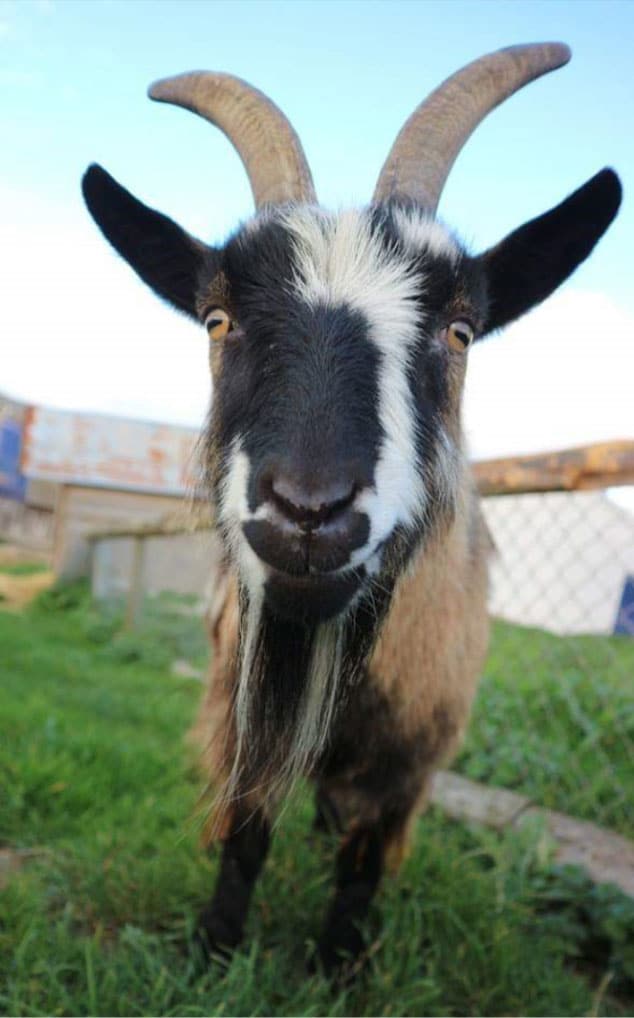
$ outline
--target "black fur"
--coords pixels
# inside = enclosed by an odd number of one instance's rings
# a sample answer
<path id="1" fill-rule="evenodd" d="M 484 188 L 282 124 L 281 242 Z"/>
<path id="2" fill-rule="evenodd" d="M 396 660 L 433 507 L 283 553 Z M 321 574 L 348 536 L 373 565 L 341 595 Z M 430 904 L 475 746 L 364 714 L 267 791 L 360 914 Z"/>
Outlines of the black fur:
<path id="1" fill-rule="evenodd" d="M 214 895 L 199 917 L 196 934 L 197 943 L 204 958 L 208 959 L 213 956 L 227 959 L 241 941 L 253 889 L 269 849 L 270 833 L 267 821 L 257 813 L 248 817 L 237 816 L 229 837 L 223 843 L 220 869 Z"/>
<path id="2" fill-rule="evenodd" d="M 203 271 L 215 262 L 215 252 L 188 234 L 166 216 L 144 205 L 120 185 L 100 166 L 94 164 L 85 172 L 82 182 L 83 195 L 90 212 L 109 242 L 137 273 L 157 294 L 188 315 L 196 317 L 195 298 Z"/>
<path id="3" fill-rule="evenodd" d="M 355 975 L 355 964 L 364 951 L 365 944 L 361 925 L 366 916 L 383 872 L 383 837 L 380 825 L 369 825 L 355 831 L 349 839 L 345 840 L 337 856 L 335 893 L 327 912 L 322 933 L 318 943 L 319 959 L 326 974 L 337 974 L 339 978 L 350 979 Z"/>
<path id="4" fill-rule="evenodd" d="M 489 309 L 484 332 L 490 332 L 514 320 L 548 297 L 587 257 L 615 217 L 621 203 L 622 191 L 619 179 L 611 169 L 603 169 L 559 205 L 516 230 L 478 259 L 484 270 L 488 284 Z"/>
<path id="5" fill-rule="evenodd" d="M 298 715 L 305 692 L 309 664 L 316 634 L 317 626 L 289 621 L 272 614 L 265 602 L 262 613 L 250 675 L 250 714 L 258 720 L 251 733 L 247 755 L 240 777 L 240 792 L 247 793 L 251 788 L 273 783 L 287 760 L 295 731 Z"/>
<path id="6" fill-rule="evenodd" d="M 114 180 L 104 169 L 93 163 L 83 176 L 82 189 L 88 209 L 110 243 L 156 293 L 193 317 L 205 283 L 224 266 L 232 280 L 232 294 L 245 317 L 246 324 L 255 319 L 262 333 L 277 337 L 277 330 L 303 326 L 297 319 L 298 305 L 279 283 L 290 278 L 292 258 L 284 226 L 273 221 L 251 235 L 242 233 L 230 240 L 222 253 L 199 242 L 162 214 L 144 205 Z M 617 214 L 623 191 L 615 172 L 605 168 L 558 206 L 519 228 L 493 248 L 474 259 L 466 259 L 462 268 L 472 281 L 466 290 L 473 289 L 474 270 L 479 266 L 488 285 L 489 307 L 480 331 L 481 336 L 510 322 L 549 296 L 590 253 Z M 434 257 L 434 271 L 425 278 L 426 299 L 433 306 L 443 305 L 442 290 L 448 295 L 446 260 Z M 374 229 L 383 236 L 386 246 L 399 247 L 398 233 L 388 208 L 378 207 L 370 210 Z M 425 258 L 425 268 L 429 269 L 429 256 Z"/>
<path id="7" fill-rule="evenodd" d="M 329 620 L 345 611 L 352 599 L 359 591 L 365 579 L 366 573 L 365 567 L 361 566 L 354 570 L 348 570 L 336 575 L 308 575 L 301 577 L 288 576 L 278 572 L 271 575 L 265 583 L 266 600 L 272 613 L 281 620 L 309 625 Z"/>
<path id="8" fill-rule="evenodd" d="M 298 486 L 319 485 L 321 475 L 330 476 L 339 469 L 350 470 L 360 487 L 371 484 L 382 433 L 377 414 L 379 355 L 368 337 L 368 327 L 359 313 L 346 308 L 309 308 L 283 290 L 289 279 L 280 278 L 276 291 L 267 290 L 257 277 L 259 267 L 252 267 L 253 291 L 240 286 L 232 299 L 245 337 L 226 346 L 214 425 L 219 427 L 218 440 L 224 448 L 239 434 L 253 468 L 248 493 L 250 510 L 255 510 L 262 500 L 260 477 L 274 466 L 298 477 Z"/>
<path id="9" fill-rule="evenodd" d="M 318 781 L 324 795 L 333 800 L 328 791 L 346 785 L 351 795 L 368 804 L 372 803 L 380 817 L 384 835 L 389 836 L 397 831 L 399 826 L 407 816 L 420 790 L 421 776 L 454 734 L 449 717 L 439 709 L 434 718 L 433 731 L 418 730 L 408 741 L 398 735 L 399 725 L 388 699 L 375 686 L 371 677 L 364 673 L 348 691 L 345 712 L 339 712 L 334 725 L 328 749 L 317 770 Z"/>
<path id="10" fill-rule="evenodd" d="M 319 623 L 282 619 L 265 601 L 262 613 L 250 678 L 251 688 L 250 710 L 257 721 L 250 736 L 247 759 L 241 772 L 239 794 L 247 793 L 256 785 L 261 786 L 276 779 L 287 760 L 297 725 L 298 713 L 307 690 L 308 669 Z M 351 697 L 356 704 L 357 688 L 363 677 L 363 663 L 369 656 L 390 600 L 393 581 L 389 576 L 383 576 L 379 586 L 361 597 L 342 625 L 342 671 L 340 676 L 331 675 L 330 680 L 338 686 L 334 718 L 345 718 Z M 308 761 L 307 773 L 329 774 L 338 765 L 330 760 L 331 749 L 329 743 L 324 757 Z M 246 603 L 242 605 L 243 614 L 249 609 Z"/>

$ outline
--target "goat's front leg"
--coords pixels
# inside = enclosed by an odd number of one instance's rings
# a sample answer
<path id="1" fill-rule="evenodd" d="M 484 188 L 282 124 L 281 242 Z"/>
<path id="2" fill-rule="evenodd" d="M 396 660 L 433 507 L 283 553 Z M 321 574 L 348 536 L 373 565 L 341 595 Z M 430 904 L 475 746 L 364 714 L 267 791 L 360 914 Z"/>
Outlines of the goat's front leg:
<path id="1" fill-rule="evenodd" d="M 324 759 L 318 781 L 319 802 L 328 804 L 329 810 L 345 832 L 336 859 L 335 890 L 328 909 L 318 947 L 321 964 L 328 974 L 338 970 L 345 976 L 353 976 L 365 946 L 361 927 L 385 870 L 396 871 L 406 853 L 414 820 L 425 801 L 432 767 L 429 758 L 429 739 L 406 738 L 389 715 L 389 705 L 369 693 L 357 690 L 356 726 L 341 726 L 331 743 L 330 756 Z"/>
<path id="2" fill-rule="evenodd" d="M 269 849 L 270 839 L 270 824 L 259 810 L 246 817 L 238 816 L 233 820 L 230 834 L 223 842 L 221 862 L 215 890 L 212 899 L 199 916 L 196 934 L 196 940 L 206 959 L 217 955 L 227 960 L 241 941 L 253 890 Z"/>
<path id="3" fill-rule="evenodd" d="M 383 872 L 385 851 L 384 839 L 380 824 L 371 824 L 354 830 L 344 839 L 337 855 L 335 893 L 328 909 L 318 948 L 319 958 L 326 974 L 331 974 L 337 970 L 351 969 L 353 963 L 363 952 L 365 945 L 360 926 L 367 914 Z"/>

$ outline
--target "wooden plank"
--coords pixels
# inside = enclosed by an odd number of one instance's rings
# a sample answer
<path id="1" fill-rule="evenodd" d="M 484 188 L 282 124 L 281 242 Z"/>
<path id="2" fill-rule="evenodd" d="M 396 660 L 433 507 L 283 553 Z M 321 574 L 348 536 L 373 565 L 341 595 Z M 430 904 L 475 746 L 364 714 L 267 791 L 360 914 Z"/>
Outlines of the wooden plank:
<path id="1" fill-rule="evenodd" d="M 538 454 L 478 461 L 471 464 L 480 494 L 485 495 L 599 489 L 611 486 L 634 484 L 634 441 L 621 440 Z M 159 520 L 108 525 L 91 531 L 87 536 L 88 541 L 105 537 L 186 533 L 214 528 L 213 511 L 208 503 L 194 500 Z"/>
<path id="2" fill-rule="evenodd" d="M 614 883 L 626 894 L 634 898 L 634 843 L 614 832 L 564 814 L 538 807 L 526 797 L 510 791 L 477 783 L 452 772 L 440 772 L 435 775 L 430 800 L 453 819 L 486 825 L 501 830 L 510 827 L 517 827 L 536 817 L 541 818 L 554 841 L 556 862 L 582 866 L 595 883 Z"/>
<path id="3" fill-rule="evenodd" d="M 206 502 L 200 503 L 188 502 L 182 504 L 177 510 L 154 520 L 148 520 L 135 523 L 129 521 L 119 524 L 115 524 L 91 531 L 85 536 L 88 541 L 95 542 L 100 540 L 117 538 L 166 536 L 195 533 L 214 529 L 214 517 L 212 507 Z"/>
<path id="4" fill-rule="evenodd" d="M 624 440 L 596 444 L 542 454 L 495 459 L 475 462 L 472 466 L 478 489 L 482 495 L 509 494 L 554 491 L 576 491 L 634 484 L 634 441 Z"/>
<path id="5" fill-rule="evenodd" d="M 129 630 L 137 627 L 142 615 L 144 591 L 143 576 L 145 553 L 145 541 L 143 537 L 137 536 L 134 540 L 133 554 L 131 568 L 130 582 L 127 597 L 126 612 L 124 624 L 124 628 Z"/>

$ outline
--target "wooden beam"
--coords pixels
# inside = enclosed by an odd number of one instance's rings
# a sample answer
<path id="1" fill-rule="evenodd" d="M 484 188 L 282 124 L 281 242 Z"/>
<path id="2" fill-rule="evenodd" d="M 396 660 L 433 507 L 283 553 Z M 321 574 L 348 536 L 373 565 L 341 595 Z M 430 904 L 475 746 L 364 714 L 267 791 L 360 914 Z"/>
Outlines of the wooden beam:
<path id="1" fill-rule="evenodd" d="M 541 454 L 496 459 L 474 462 L 472 466 L 478 489 L 482 495 L 492 495 L 555 491 L 576 491 L 634 484 L 634 441 L 624 440 L 596 444 Z"/>

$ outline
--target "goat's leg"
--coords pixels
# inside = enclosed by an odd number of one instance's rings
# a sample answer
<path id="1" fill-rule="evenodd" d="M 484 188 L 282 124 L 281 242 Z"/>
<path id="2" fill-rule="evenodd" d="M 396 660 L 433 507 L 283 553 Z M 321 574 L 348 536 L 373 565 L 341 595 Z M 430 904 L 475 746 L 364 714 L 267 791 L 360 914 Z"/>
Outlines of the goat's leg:
<path id="1" fill-rule="evenodd" d="M 412 825 L 420 806 L 421 789 L 419 795 L 415 795 L 398 806 L 383 804 L 377 819 L 360 819 L 353 824 L 341 843 L 336 861 L 335 874 L 335 892 L 328 908 L 318 947 L 319 958 L 326 973 L 331 974 L 337 971 L 346 976 L 353 976 L 357 968 L 355 961 L 361 958 L 366 946 L 361 928 L 384 872 L 397 870 L 407 852 Z"/>
<path id="2" fill-rule="evenodd" d="M 196 940 L 206 960 L 215 955 L 228 959 L 241 940 L 253 890 L 267 854 L 270 841 L 270 825 L 259 810 L 247 817 L 236 817 L 232 824 L 231 832 L 223 843 L 220 868 L 214 893 L 209 903 L 200 914 L 197 927 Z"/>
<path id="3" fill-rule="evenodd" d="M 328 754 L 322 762 L 317 778 L 320 793 L 330 801 L 345 833 L 336 860 L 335 892 L 328 909 L 319 945 L 319 955 L 324 969 L 330 971 L 339 968 L 352 974 L 356 967 L 352 962 L 362 954 L 365 947 L 361 928 L 384 871 L 396 869 L 407 851 L 413 820 L 424 805 L 430 777 L 439 751 L 424 730 L 413 736 L 403 731 L 399 720 L 387 698 L 368 685 L 364 689 L 360 684 L 354 692 L 345 719 L 334 733 Z"/>
<path id="4" fill-rule="evenodd" d="M 337 856 L 336 865 L 336 884 L 334 896 L 329 906 L 318 946 L 319 959 L 327 975 L 350 966 L 362 953 L 365 946 L 360 926 L 367 914 L 371 902 L 377 889 L 384 867 L 384 848 L 382 832 L 378 824 L 358 827 L 344 839 Z"/>

